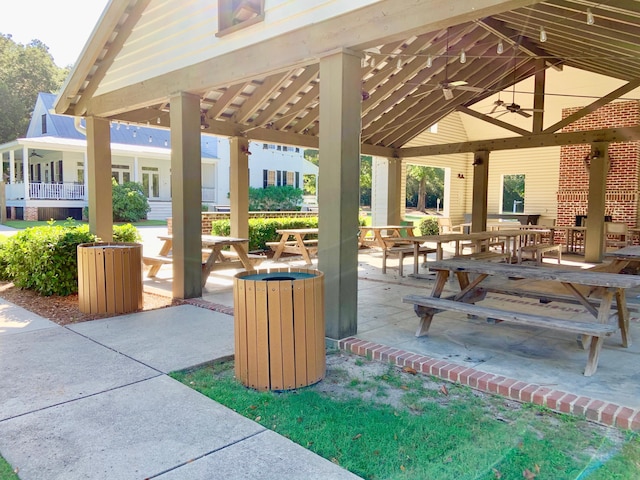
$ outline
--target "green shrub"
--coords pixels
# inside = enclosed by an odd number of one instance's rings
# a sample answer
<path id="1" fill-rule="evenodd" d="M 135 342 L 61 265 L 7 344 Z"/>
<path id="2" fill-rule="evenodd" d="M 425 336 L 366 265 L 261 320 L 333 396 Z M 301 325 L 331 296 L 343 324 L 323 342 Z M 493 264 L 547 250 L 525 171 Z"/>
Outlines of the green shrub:
<path id="1" fill-rule="evenodd" d="M 281 229 L 304 228 L 318 228 L 318 217 L 312 217 L 310 218 L 273 218 L 263 219 L 261 218 L 249 219 L 249 249 L 253 251 L 256 250 L 264 250 L 268 249 L 266 242 L 274 242 L 279 240 L 279 235 L 276 230 Z M 230 220 L 218 220 L 212 222 L 212 235 L 226 236 L 230 235 Z"/>
<path id="2" fill-rule="evenodd" d="M 47 226 L 28 228 L 17 233 L 0 244 L 0 275 L 3 280 L 12 281 L 16 287 L 31 289 L 45 296 L 56 295 L 68 295 L 78 292 L 77 245 L 97 241 L 96 235 L 89 233 L 89 226 L 85 224 L 77 226 L 66 224 L 57 225 L 53 222 Z M 114 226 L 113 232 L 114 238 L 119 241 L 134 242 L 140 237 L 137 231 L 132 225 Z"/>
<path id="3" fill-rule="evenodd" d="M 420 221 L 419 226 L 420 231 L 422 235 L 435 235 L 439 234 L 439 228 L 437 220 L 435 217 L 427 217 Z"/>
<path id="4" fill-rule="evenodd" d="M 249 211 L 299 211 L 303 202 L 303 190 L 289 186 L 272 186 L 265 188 L 249 188 Z"/>
<path id="5" fill-rule="evenodd" d="M 113 221 L 136 222 L 145 218 L 150 209 L 148 200 L 144 193 L 142 184 L 134 182 L 126 182 L 120 185 L 112 178 L 112 189 Z"/>

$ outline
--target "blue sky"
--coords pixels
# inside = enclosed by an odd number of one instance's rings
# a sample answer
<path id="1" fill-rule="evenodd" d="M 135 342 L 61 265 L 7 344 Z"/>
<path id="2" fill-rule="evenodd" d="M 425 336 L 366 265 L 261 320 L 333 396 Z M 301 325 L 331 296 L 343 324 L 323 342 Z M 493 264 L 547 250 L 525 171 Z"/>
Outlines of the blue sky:
<path id="1" fill-rule="evenodd" d="M 47 45 L 56 65 L 63 67 L 75 63 L 106 5 L 109 0 L 19 0 L 11 2 L 10 7 L 7 0 L 2 0 L 0 19 L 0 34 L 11 34 L 14 41 L 21 44 L 27 44 L 34 39 L 40 40 Z"/>

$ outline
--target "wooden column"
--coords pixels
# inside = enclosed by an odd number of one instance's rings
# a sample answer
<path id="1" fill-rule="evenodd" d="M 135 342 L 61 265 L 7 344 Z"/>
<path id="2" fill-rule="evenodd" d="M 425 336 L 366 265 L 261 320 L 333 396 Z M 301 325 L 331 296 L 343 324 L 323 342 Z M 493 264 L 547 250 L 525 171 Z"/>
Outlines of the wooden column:
<path id="1" fill-rule="evenodd" d="M 533 133 L 538 133 L 542 132 L 544 125 L 544 105 L 545 101 L 544 94 L 545 90 L 546 70 L 545 59 L 540 59 L 536 60 L 536 68 L 534 84 L 534 101 L 533 106 L 534 110 L 533 117 L 533 127 L 532 129 Z"/>
<path id="2" fill-rule="evenodd" d="M 113 238 L 112 176 L 111 171 L 110 126 L 109 120 L 93 117 L 86 117 L 87 150 L 87 178 L 89 221 L 90 232 L 96 234 L 103 242 L 111 242 Z"/>
<path id="3" fill-rule="evenodd" d="M 357 333 L 357 322 L 358 246 L 357 242 L 359 203 L 359 166 L 361 119 L 361 57 L 351 52 L 342 51 L 324 56 L 320 61 L 320 132 L 319 149 L 322 160 L 319 166 L 320 185 L 318 190 L 319 208 L 319 268 L 325 275 L 325 315 L 327 337 L 334 339 L 340 339 Z"/>
<path id="4" fill-rule="evenodd" d="M 488 180 L 489 162 L 489 151 L 484 150 L 474 152 L 474 158 L 472 206 L 472 220 L 471 232 L 486 231 L 487 215 Z"/>
<path id="5" fill-rule="evenodd" d="M 372 163 L 372 225 L 398 225 L 402 218 L 401 212 L 402 160 L 395 158 L 382 158 L 374 157 Z"/>
<path id="6" fill-rule="evenodd" d="M 232 237 L 244 238 L 248 238 L 249 179 L 248 154 L 248 139 L 240 137 L 232 137 L 230 140 L 230 181 L 229 185 L 230 193 L 230 232 Z"/>
<path id="7" fill-rule="evenodd" d="M 608 143 L 604 142 L 592 143 L 589 164 L 589 187 L 586 226 L 587 230 L 585 245 L 585 262 L 599 263 L 603 261 L 604 251 L 604 225 L 606 190 L 606 182 L 609 166 Z"/>
<path id="8" fill-rule="evenodd" d="M 31 181 L 30 175 L 29 160 L 28 148 L 23 146 L 22 153 L 23 174 L 24 190 L 25 188 L 24 196 L 25 200 L 30 200 L 30 189 L 29 185 Z M 85 167 L 85 173 L 87 170 Z"/>
<path id="9" fill-rule="evenodd" d="M 174 298 L 193 298 L 202 296 L 201 213 L 201 143 L 200 120 L 200 97 L 192 94 L 180 93 L 170 98 L 171 152 L 171 173 L 172 199 L 173 271 L 172 294 Z"/>

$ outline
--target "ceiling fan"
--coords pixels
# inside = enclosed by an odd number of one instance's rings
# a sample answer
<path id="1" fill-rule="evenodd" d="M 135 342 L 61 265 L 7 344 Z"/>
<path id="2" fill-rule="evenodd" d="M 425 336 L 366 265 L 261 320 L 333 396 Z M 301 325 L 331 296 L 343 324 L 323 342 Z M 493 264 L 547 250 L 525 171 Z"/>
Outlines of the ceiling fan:
<path id="1" fill-rule="evenodd" d="M 43 158 L 43 156 L 41 154 L 37 153 L 38 152 L 34 150 L 30 153 L 29 158 L 36 156 L 35 157 Z"/>
<path id="2" fill-rule="evenodd" d="M 499 112 L 499 114 L 493 118 L 498 118 L 508 113 L 515 113 L 527 118 L 533 117 L 530 112 L 541 112 L 544 110 L 531 108 L 522 108 L 519 104 L 515 103 L 516 68 L 516 60 L 514 56 L 513 77 L 513 81 L 512 102 L 509 104 L 502 100 L 498 91 L 498 99 L 494 103 L 493 109 L 489 113 L 489 115 Z M 502 111 L 501 107 L 505 107 Z"/>

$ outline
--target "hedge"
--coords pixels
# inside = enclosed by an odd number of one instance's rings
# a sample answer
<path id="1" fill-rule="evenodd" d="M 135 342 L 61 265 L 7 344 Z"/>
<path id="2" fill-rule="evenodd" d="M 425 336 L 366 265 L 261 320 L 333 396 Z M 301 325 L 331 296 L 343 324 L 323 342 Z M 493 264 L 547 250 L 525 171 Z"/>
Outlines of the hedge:
<path id="1" fill-rule="evenodd" d="M 318 217 L 311 217 L 309 218 L 268 218 L 264 219 L 260 218 L 249 219 L 249 250 L 253 251 L 260 250 L 268 250 L 266 242 L 274 242 L 278 241 L 280 236 L 275 230 L 281 229 L 304 228 L 318 228 Z M 225 219 L 213 221 L 211 234 L 219 236 L 230 236 L 230 220 Z M 310 236 L 307 238 L 314 238 Z"/>

